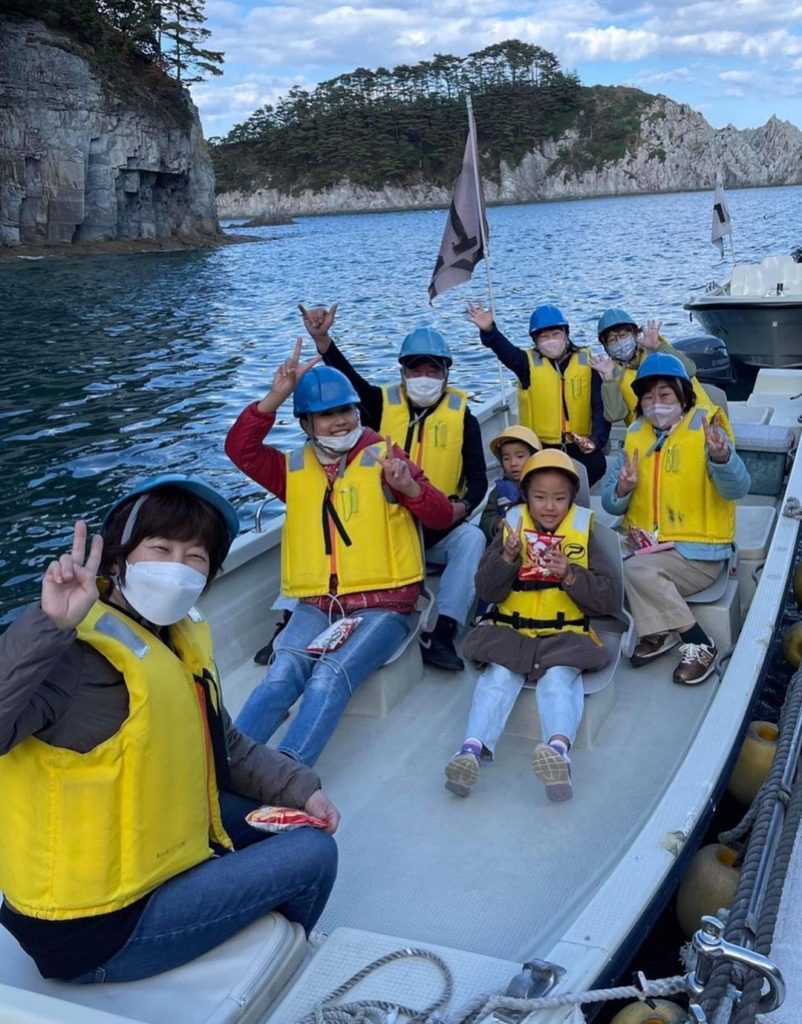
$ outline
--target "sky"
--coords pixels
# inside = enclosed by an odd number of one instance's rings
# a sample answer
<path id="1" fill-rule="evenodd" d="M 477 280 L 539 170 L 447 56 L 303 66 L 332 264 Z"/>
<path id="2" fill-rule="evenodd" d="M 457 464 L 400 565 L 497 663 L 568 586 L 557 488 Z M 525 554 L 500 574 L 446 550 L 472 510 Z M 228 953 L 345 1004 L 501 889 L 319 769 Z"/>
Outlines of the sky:
<path id="1" fill-rule="evenodd" d="M 208 48 L 225 51 L 224 76 L 192 87 L 207 136 L 222 135 L 264 103 L 273 102 L 296 83 L 306 87 L 358 67 L 392 66 L 431 58 L 436 52 L 463 55 L 504 39 L 519 38 L 553 51 L 566 69 L 577 71 L 584 84 L 625 84 L 668 96 L 703 112 L 713 126 L 756 127 L 773 115 L 802 126 L 802 0 L 547 0 L 354 0 L 340 4 L 323 0 L 284 0 L 278 3 L 207 0 L 207 26 L 213 32 Z"/>

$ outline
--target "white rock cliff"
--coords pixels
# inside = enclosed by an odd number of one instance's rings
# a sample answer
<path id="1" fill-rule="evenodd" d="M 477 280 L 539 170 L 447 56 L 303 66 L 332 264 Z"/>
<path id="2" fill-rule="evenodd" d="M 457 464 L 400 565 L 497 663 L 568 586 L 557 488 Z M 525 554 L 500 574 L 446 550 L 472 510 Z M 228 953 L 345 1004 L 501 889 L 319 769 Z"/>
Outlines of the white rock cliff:
<path id="1" fill-rule="evenodd" d="M 579 137 L 573 129 L 557 140 L 547 140 L 514 167 L 501 163 L 498 182 L 484 180 L 485 198 L 491 202 L 518 202 L 712 188 L 719 167 L 729 187 L 802 184 L 802 130 L 773 116 L 763 127 L 755 129 L 713 128 L 700 113 L 660 95 L 642 113 L 638 141 L 622 159 L 577 174 L 562 170 L 560 154 L 574 150 Z M 307 214 L 440 206 L 450 204 L 451 189 L 421 184 L 410 188 L 386 187 L 376 191 L 344 181 L 323 192 L 304 191 L 294 196 L 270 188 L 220 193 L 216 199 L 220 218 L 253 217 L 277 213 L 302 215 Z"/>
<path id="2" fill-rule="evenodd" d="M 214 198 L 214 177 L 197 112 L 186 93 L 148 100 L 147 89 L 113 91 L 94 66 L 90 53 L 68 37 L 38 21 L 0 18 L 0 246 L 64 244 L 122 239 L 130 240 L 180 237 L 193 242 L 219 234 Z"/>

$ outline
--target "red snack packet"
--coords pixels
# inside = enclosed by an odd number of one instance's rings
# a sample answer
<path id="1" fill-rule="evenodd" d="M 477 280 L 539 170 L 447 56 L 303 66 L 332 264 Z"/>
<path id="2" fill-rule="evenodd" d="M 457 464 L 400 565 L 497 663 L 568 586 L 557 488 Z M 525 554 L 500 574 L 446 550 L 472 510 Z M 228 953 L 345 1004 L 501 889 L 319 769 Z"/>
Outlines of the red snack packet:
<path id="1" fill-rule="evenodd" d="M 530 530 L 523 530 L 524 552 L 523 564 L 518 574 L 519 580 L 536 580 L 542 582 L 552 582 L 559 583 L 559 578 L 543 566 L 541 560 L 544 554 L 564 540 L 564 535 L 548 534 Z"/>
<path id="2" fill-rule="evenodd" d="M 302 827 L 311 827 L 323 829 L 327 828 L 327 823 L 298 809 L 266 805 L 252 811 L 246 815 L 246 822 L 257 830 L 274 833 L 292 830 Z"/>

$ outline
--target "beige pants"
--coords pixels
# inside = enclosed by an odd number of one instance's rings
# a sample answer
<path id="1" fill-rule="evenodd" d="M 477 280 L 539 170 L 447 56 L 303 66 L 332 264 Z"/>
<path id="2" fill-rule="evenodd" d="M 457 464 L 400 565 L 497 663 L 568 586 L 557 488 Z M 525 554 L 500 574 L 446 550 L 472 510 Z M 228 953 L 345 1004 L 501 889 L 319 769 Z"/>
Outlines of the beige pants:
<path id="1" fill-rule="evenodd" d="M 675 550 L 671 550 L 629 558 L 624 562 L 625 590 L 639 637 L 686 628 L 695 623 L 695 616 L 683 598 L 709 587 L 718 577 L 724 564 L 720 561 L 687 560 Z"/>

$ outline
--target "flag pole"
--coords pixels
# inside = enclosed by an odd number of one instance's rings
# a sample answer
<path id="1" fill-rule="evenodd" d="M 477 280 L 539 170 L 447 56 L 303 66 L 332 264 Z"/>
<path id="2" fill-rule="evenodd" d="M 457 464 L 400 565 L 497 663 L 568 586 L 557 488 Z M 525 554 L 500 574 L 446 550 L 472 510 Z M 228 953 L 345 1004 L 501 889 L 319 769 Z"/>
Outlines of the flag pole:
<path id="1" fill-rule="evenodd" d="M 479 212 L 479 229 L 486 270 L 490 311 L 495 321 L 495 303 L 489 245 L 485 224 L 483 194 L 481 186 L 477 135 L 470 92 L 466 92 L 466 101 L 469 123 L 469 134 L 473 157 L 474 181 Z M 505 427 L 509 426 L 509 409 L 505 393 L 502 364 L 497 356 L 497 362 L 500 394 L 504 416 Z"/>

